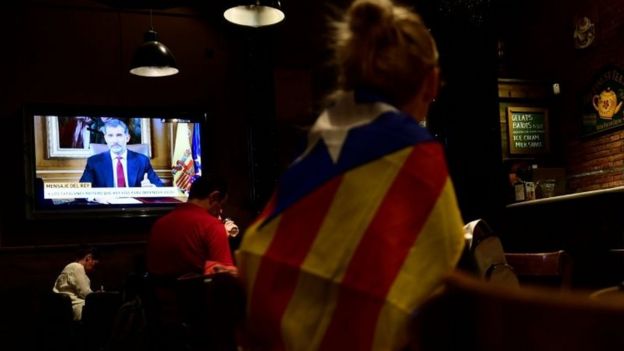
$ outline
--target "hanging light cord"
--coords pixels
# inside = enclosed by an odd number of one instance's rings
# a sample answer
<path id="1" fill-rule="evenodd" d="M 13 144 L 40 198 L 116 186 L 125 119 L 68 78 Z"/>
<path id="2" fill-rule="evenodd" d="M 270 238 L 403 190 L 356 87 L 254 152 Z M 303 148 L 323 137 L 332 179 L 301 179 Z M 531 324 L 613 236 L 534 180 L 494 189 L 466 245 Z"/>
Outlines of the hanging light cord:
<path id="1" fill-rule="evenodd" d="M 152 30 L 154 30 L 153 25 L 152 13 L 152 9 L 150 8 L 149 12 L 150 16 L 150 30 L 154 31 Z"/>

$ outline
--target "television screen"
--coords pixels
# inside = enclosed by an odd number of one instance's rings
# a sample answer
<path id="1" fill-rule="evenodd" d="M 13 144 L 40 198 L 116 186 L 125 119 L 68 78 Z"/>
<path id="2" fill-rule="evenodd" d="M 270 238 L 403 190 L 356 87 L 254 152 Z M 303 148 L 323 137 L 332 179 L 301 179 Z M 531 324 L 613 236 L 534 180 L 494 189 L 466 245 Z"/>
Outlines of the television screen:
<path id="1" fill-rule="evenodd" d="M 29 196 L 27 214 L 29 218 L 48 217 L 61 217 L 65 214 L 83 215 L 88 214 L 124 216 L 147 216 L 164 212 L 179 203 L 186 202 L 191 183 L 202 173 L 202 133 L 205 128 L 205 113 L 161 112 L 147 112 L 123 110 L 55 107 L 29 107 L 25 109 L 26 132 L 25 145 L 30 156 L 26 163 L 26 185 Z"/>

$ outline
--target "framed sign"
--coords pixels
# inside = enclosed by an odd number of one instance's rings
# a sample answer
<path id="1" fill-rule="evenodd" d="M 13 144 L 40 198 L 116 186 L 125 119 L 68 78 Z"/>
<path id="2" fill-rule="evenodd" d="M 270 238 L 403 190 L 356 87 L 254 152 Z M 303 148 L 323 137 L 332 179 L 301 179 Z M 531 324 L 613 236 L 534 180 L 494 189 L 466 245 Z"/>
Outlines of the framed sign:
<path id="1" fill-rule="evenodd" d="M 609 68 L 604 70 L 594 81 L 588 93 L 584 95 L 583 100 L 582 125 L 582 135 L 589 135 L 624 126 L 624 110 L 623 106 L 624 96 L 624 73 L 616 68 Z"/>
<path id="2" fill-rule="evenodd" d="M 509 143 L 509 154 L 524 155 L 543 154 L 549 151 L 548 113 L 548 109 L 542 107 L 510 106 L 507 109 Z"/>

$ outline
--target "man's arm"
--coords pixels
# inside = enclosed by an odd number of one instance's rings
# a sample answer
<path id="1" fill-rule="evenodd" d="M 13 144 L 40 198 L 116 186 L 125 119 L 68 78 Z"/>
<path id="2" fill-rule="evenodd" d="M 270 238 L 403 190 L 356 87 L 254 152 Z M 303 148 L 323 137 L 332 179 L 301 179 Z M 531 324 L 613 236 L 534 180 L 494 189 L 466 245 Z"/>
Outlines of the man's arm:
<path id="1" fill-rule="evenodd" d="M 90 182 L 92 187 L 114 187 L 113 180 L 113 174 L 112 165 L 108 151 L 91 156 L 87 159 L 87 163 L 79 182 Z"/>
<path id="2" fill-rule="evenodd" d="M 70 274 L 70 280 L 75 289 L 75 294 L 79 297 L 84 299 L 87 295 L 91 293 L 92 291 L 90 287 L 90 280 L 86 274 L 85 270 L 82 266 L 80 267 L 76 266 Z"/>
<path id="3" fill-rule="evenodd" d="M 129 175 L 130 181 L 131 186 L 143 187 L 144 186 L 156 186 L 160 187 L 165 186 L 161 180 L 158 176 L 153 169 L 150 161 L 148 157 L 142 154 L 137 153 L 129 150 L 128 153 L 128 162 L 132 162 L 133 164 L 128 166 L 130 171 L 131 170 L 138 173 L 132 173 L 136 175 L 136 179 Z M 146 174 L 149 184 L 145 179 Z"/>
<path id="4" fill-rule="evenodd" d="M 152 184 L 159 187 L 165 186 L 164 185 L 159 177 L 155 172 L 152 167 L 150 162 L 148 159 L 147 169 L 146 171 L 147 177 Z"/>
<path id="5" fill-rule="evenodd" d="M 216 220 L 206 225 L 204 236 L 206 241 L 205 244 L 207 248 L 208 254 L 206 261 L 216 261 L 225 265 L 233 265 L 233 260 L 231 254 L 228 237 L 228 235 L 223 224 L 220 221 Z"/>
<path id="6" fill-rule="evenodd" d="M 208 256 L 204 263 L 204 274 L 227 273 L 237 275 L 239 270 L 234 265 L 231 253 L 227 234 L 224 226 L 221 221 L 217 221 L 208 225 L 206 236 L 208 249 Z"/>
<path id="7" fill-rule="evenodd" d="M 93 183 L 94 181 L 96 170 L 93 166 L 91 160 L 93 159 L 89 158 L 86 163 L 85 168 L 79 182 L 82 182 Z"/>

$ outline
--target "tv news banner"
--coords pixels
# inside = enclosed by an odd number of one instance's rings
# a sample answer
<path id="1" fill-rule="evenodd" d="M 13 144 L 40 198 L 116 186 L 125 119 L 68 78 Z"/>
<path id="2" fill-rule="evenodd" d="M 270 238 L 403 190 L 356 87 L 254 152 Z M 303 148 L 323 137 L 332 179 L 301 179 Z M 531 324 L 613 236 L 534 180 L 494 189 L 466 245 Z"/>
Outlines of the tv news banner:
<path id="1" fill-rule="evenodd" d="M 92 188 L 90 183 L 69 182 L 44 183 L 44 199 L 60 200 L 73 199 L 84 199 L 113 204 L 123 204 L 144 203 L 138 198 L 175 198 L 186 199 L 187 195 L 177 187 L 173 186 L 169 187 L 122 187 L 118 188 L 112 187 L 96 188 Z"/>

